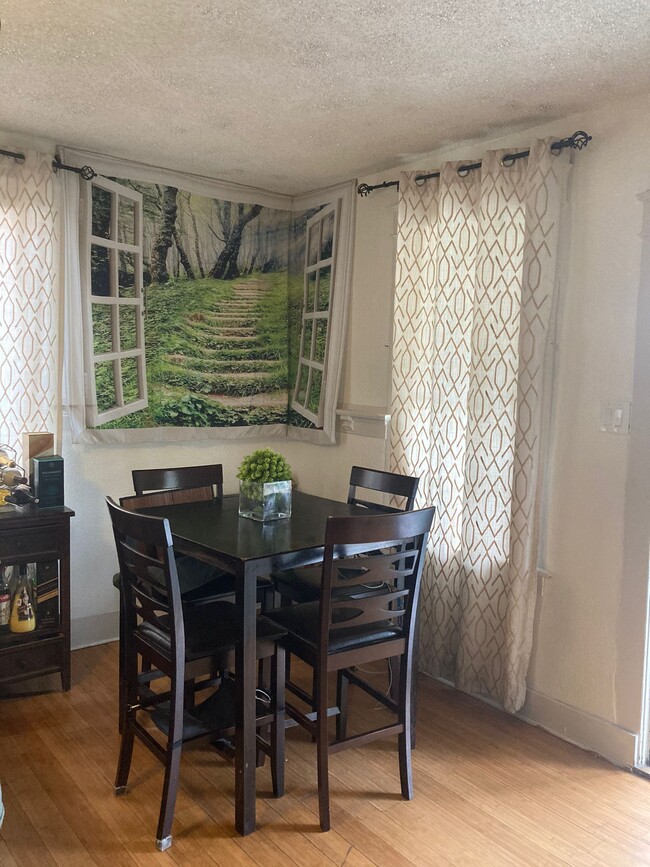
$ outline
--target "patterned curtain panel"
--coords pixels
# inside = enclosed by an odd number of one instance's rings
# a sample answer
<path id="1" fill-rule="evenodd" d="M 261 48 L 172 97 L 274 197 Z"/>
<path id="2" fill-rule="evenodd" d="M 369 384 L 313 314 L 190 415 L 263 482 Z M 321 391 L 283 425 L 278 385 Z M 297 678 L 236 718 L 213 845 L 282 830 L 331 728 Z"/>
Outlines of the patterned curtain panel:
<path id="1" fill-rule="evenodd" d="M 26 431 L 57 431 L 58 358 L 57 354 L 58 300 L 57 262 L 58 256 L 57 215 L 54 178 L 51 167 L 52 157 L 27 151 L 25 163 L 19 164 L 8 158 L 0 158 L 0 308 L 2 312 L 3 338 L 0 342 L 0 441 L 20 450 L 21 432 Z"/>
<path id="2" fill-rule="evenodd" d="M 544 360 L 556 278 L 558 226 L 569 164 L 567 155 L 552 155 L 548 140 L 534 143 L 529 159 L 502 166 L 505 151 L 485 154 L 482 169 L 460 177 L 457 163 L 445 164 L 438 180 L 417 184 L 415 172 L 401 175 L 400 184 L 394 334 L 391 469 L 421 476 L 419 505 L 435 504 L 438 510 L 425 573 L 421 614 L 420 665 L 425 672 L 452 680 L 460 689 L 498 699 L 508 711 L 516 711 L 524 703 L 535 605 Z"/>

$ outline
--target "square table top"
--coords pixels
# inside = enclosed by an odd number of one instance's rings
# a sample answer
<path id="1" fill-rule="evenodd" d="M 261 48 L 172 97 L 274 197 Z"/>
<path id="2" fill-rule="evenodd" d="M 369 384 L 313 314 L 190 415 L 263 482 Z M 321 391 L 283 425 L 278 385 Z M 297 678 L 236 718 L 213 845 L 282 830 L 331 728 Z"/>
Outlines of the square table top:
<path id="1" fill-rule="evenodd" d="M 294 490 L 292 497 L 292 514 L 290 518 L 261 522 L 238 516 L 239 495 L 231 495 L 207 501 L 169 505 L 137 510 L 143 513 L 168 518 L 176 550 L 193 555 L 223 555 L 217 559 L 240 563 L 253 560 L 271 560 L 292 554 L 297 555 L 291 566 L 304 565 L 318 558 L 317 549 L 323 547 L 328 516 L 368 515 L 368 510 L 364 507 L 323 498 Z"/>

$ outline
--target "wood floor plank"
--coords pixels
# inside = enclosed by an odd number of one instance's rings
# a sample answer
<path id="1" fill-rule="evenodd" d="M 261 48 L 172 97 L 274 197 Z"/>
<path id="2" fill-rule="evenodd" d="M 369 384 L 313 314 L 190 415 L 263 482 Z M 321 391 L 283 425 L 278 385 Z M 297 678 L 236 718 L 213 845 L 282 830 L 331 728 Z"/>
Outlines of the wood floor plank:
<path id="1" fill-rule="evenodd" d="M 3 781 L 3 800 L 6 810 L 4 823 L 0 835 L 0 841 L 5 845 L 13 859 L 22 867 L 56 867 L 57 863 L 29 817 L 29 811 L 24 810 L 18 797 L 13 794 L 12 785 Z"/>
<path id="2" fill-rule="evenodd" d="M 650 864 L 650 781 L 626 773 L 589 754 L 501 712 L 425 678 L 420 678 L 418 740 L 413 756 L 415 800 L 408 802 L 401 799 L 395 738 L 334 755 L 331 760 L 331 832 L 319 831 L 315 746 L 304 732 L 293 728 L 287 735 L 286 796 L 273 799 L 268 763 L 258 771 L 257 832 L 243 839 L 234 830 L 234 767 L 201 743 L 184 750 L 171 850 L 156 852 L 154 841 L 162 784 L 162 766 L 142 745 L 136 745 L 127 795 L 116 799 L 112 790 L 120 739 L 117 734 L 117 646 L 112 643 L 73 653 L 73 689 L 69 692 L 52 691 L 0 702 L 0 773 L 8 813 L 0 837 L 0 867 L 79 867 L 92 864 L 147 867 L 167 864 L 182 867 L 297 867 L 443 867 L 450 864 L 486 867 L 624 867 Z M 386 712 L 357 690 L 351 690 L 350 732 L 381 723 Z M 368 675 L 380 690 L 388 686 L 384 670 Z M 309 683 L 308 671 L 295 673 Z"/>
<path id="3" fill-rule="evenodd" d="M 0 839 L 0 864 L 3 867 L 19 867 L 18 863 L 13 856 L 9 850 L 8 846 Z"/>

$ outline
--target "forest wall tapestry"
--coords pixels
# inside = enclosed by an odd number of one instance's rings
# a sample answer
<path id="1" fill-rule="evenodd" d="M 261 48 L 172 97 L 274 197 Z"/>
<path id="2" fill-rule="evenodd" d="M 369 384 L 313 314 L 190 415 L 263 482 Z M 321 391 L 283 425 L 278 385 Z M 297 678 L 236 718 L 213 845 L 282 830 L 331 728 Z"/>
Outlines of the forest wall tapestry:
<path id="1" fill-rule="evenodd" d="M 315 430 L 322 427 L 331 339 L 330 324 L 336 285 L 336 261 L 339 225 L 339 201 L 326 201 L 298 211 L 209 197 L 174 186 L 113 176 L 97 178 L 83 187 L 81 263 L 85 326 L 86 424 L 97 430 L 158 428 L 163 427 L 222 428 L 276 425 Z"/>

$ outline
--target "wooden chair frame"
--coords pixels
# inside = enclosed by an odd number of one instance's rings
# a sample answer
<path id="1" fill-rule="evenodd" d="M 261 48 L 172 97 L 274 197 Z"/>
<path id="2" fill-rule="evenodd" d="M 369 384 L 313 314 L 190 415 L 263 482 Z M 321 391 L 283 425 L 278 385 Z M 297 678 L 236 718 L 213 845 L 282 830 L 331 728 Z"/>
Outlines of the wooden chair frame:
<path id="1" fill-rule="evenodd" d="M 330 828 L 328 757 L 330 753 L 362 745 L 381 737 L 397 734 L 402 797 L 411 800 L 413 792 L 411 760 L 412 692 L 416 616 L 426 544 L 435 509 L 344 518 L 331 516 L 327 522 L 319 613 L 319 634 L 310 642 L 294 633 L 282 617 L 282 609 L 276 612 L 277 622 L 287 628 L 286 649 L 314 668 L 312 696 L 290 681 L 286 685 L 287 689 L 310 706 L 315 713 L 308 714 L 287 702 L 286 713 L 316 738 L 320 824 L 323 831 Z M 347 694 L 349 682 L 361 688 L 396 714 L 397 722 L 351 737 L 347 737 Z M 383 694 L 351 669 L 368 661 L 399 658 L 399 693 L 397 699 Z M 332 650 L 332 643 L 341 630 L 381 624 L 394 624 L 401 620 L 401 628 L 383 640 L 372 640 L 341 651 Z M 335 740 L 330 742 L 328 734 L 328 675 L 337 671 L 337 702 L 340 712 L 337 719 Z M 383 589 L 359 590 L 359 568 L 366 570 L 373 583 L 382 582 Z M 350 593 L 340 595 L 347 583 Z"/>
<path id="2" fill-rule="evenodd" d="M 157 848 L 162 852 L 172 844 L 171 830 L 179 778 L 181 749 L 184 742 L 200 737 L 232 734 L 232 728 L 184 736 L 185 686 L 187 678 L 186 641 L 183 610 L 169 523 L 166 519 L 135 514 L 120 507 L 107 496 L 122 579 L 122 593 L 125 603 L 125 630 L 121 638 L 125 646 L 126 677 L 120 713 L 124 720 L 114 793 L 121 795 L 126 791 L 135 737 L 143 742 L 165 765 L 165 773 L 156 840 Z M 274 641 L 258 641 L 257 651 L 258 659 L 271 658 L 272 711 L 256 718 L 258 750 L 270 756 L 274 796 L 282 796 L 284 788 L 284 649 Z M 160 744 L 138 718 L 138 711 L 149 710 L 166 701 L 170 702 L 169 727 L 165 746 Z M 170 689 L 164 693 L 142 692 L 138 667 L 138 656 L 170 681 Z M 170 636 L 169 653 L 143 632 L 142 623 Z M 220 646 L 216 634 L 214 653 L 222 658 L 233 648 Z M 261 735 L 264 728 L 271 732 L 268 741 Z"/>

